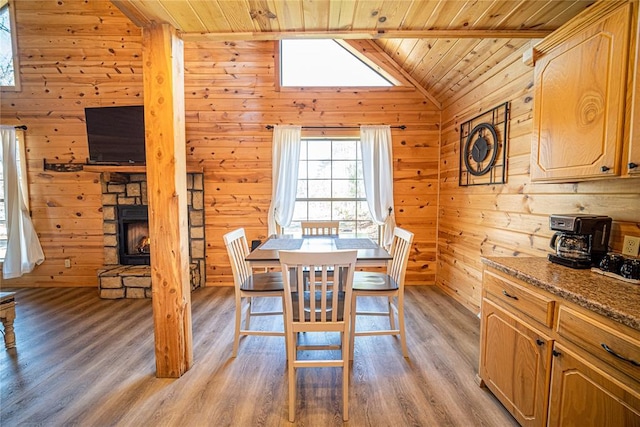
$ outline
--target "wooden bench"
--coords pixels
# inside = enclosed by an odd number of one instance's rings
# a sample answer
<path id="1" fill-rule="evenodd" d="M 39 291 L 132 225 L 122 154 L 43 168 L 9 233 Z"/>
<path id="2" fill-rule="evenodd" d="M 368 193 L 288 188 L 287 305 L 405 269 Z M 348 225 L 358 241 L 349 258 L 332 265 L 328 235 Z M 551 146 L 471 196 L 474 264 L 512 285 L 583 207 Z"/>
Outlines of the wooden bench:
<path id="1" fill-rule="evenodd" d="M 15 347 L 15 336 L 13 324 L 15 317 L 15 297 L 14 299 L 15 292 L 0 292 L 0 319 L 4 327 L 4 334 L 5 348 L 10 349 Z"/>

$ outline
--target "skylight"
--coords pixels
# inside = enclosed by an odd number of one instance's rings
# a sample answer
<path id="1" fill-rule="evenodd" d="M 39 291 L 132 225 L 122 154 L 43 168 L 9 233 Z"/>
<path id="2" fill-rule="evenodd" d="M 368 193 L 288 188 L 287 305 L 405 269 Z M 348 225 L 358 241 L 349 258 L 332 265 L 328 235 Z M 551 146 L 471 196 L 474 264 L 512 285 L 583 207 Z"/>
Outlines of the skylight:
<path id="1" fill-rule="evenodd" d="M 333 40 L 325 39 L 295 39 L 295 40 L 281 40 L 281 85 L 293 87 L 390 87 L 392 83 Z"/>

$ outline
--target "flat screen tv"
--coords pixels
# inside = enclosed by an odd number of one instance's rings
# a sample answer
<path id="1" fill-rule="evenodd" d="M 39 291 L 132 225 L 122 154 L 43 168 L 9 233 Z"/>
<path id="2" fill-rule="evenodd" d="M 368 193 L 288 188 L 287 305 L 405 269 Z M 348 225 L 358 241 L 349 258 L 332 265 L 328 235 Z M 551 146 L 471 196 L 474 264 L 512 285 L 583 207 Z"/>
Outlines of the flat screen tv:
<path id="1" fill-rule="evenodd" d="M 88 164 L 145 164 L 145 137 L 144 110 L 143 106 L 117 106 L 115 107 L 89 107 L 85 108 L 86 125 L 88 140 L 89 155 Z"/>

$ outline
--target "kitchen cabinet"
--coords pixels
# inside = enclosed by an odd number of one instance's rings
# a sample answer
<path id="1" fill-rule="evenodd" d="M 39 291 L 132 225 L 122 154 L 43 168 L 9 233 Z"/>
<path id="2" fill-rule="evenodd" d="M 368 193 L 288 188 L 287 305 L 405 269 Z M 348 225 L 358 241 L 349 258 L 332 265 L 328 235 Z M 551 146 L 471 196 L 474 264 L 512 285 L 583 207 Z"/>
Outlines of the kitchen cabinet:
<path id="1" fill-rule="evenodd" d="M 624 156 L 626 172 L 627 176 L 636 176 L 640 177 L 640 19 L 636 13 L 635 18 L 635 39 L 631 39 L 635 42 L 635 58 L 633 58 L 631 75 L 632 77 L 632 91 L 630 99 L 631 108 L 629 112 L 630 121 L 629 126 L 629 144 Z"/>
<path id="2" fill-rule="evenodd" d="M 636 6 L 630 3 L 597 2 L 585 12 L 557 31 L 534 48 L 532 56 L 535 63 L 534 80 L 535 85 L 533 129 L 531 160 L 531 181 L 566 182 L 616 176 L 626 171 L 627 163 L 623 163 L 623 152 L 629 152 L 628 130 L 630 123 L 626 102 L 629 83 L 629 73 L 630 47 L 636 45 L 631 36 L 631 22 Z"/>
<path id="3" fill-rule="evenodd" d="M 562 426 L 577 425 L 640 426 L 640 331 L 585 308 L 523 280 L 520 273 L 512 275 L 486 264 L 483 275 L 479 376 L 481 384 L 490 389 L 522 426 Z M 566 269 L 569 278 L 575 270 L 553 265 L 552 270 L 540 273 L 561 282 L 564 278 L 558 269 Z M 598 279 L 594 279 L 593 285 L 598 286 Z"/>
<path id="4" fill-rule="evenodd" d="M 551 354 L 552 341 L 543 334 L 515 317 L 487 299 L 482 304 L 483 343 L 480 366 L 481 376 L 487 386 L 523 426 L 544 426 L 546 421 L 548 394 L 547 386 L 550 374 Z"/>
<path id="5" fill-rule="evenodd" d="M 602 363 L 593 363 L 557 343 L 554 348 L 554 354 L 551 385 L 549 417 L 548 424 L 552 426 L 580 425 L 585 426 L 640 426 L 640 396 L 637 391 L 627 385 L 617 381 L 608 373 L 611 367 Z"/>
<path id="6" fill-rule="evenodd" d="M 483 294 L 481 324 L 481 346 L 479 374 L 484 383 L 508 409 L 521 425 L 533 427 L 546 425 L 548 394 L 548 387 L 553 343 L 549 337 L 554 302 L 549 298 L 541 297 L 515 282 L 489 271 L 485 271 L 483 285 Z"/>
<path id="7" fill-rule="evenodd" d="M 564 345 L 559 342 L 555 343 L 550 396 L 549 425 L 603 425 L 640 426 L 640 390 L 638 383 L 628 378 L 640 380 L 640 341 L 619 324 L 575 307 L 564 306 L 559 308 L 557 331 Z"/>

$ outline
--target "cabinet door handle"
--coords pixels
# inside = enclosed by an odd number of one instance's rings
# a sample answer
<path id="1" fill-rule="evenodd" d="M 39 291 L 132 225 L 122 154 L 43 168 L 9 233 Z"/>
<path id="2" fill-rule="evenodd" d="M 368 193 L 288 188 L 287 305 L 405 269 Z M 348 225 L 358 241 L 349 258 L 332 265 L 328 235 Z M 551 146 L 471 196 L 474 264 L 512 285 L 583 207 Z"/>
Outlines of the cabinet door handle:
<path id="1" fill-rule="evenodd" d="M 601 169 L 602 172 L 605 173 L 609 171 L 611 169 L 607 166 L 602 166 Z"/>
<path id="2" fill-rule="evenodd" d="M 536 344 L 540 346 L 542 346 L 544 343 L 544 341 L 538 338 L 537 340 L 536 338 Z"/>
<path id="3" fill-rule="evenodd" d="M 517 300 L 518 300 L 518 297 L 510 294 L 505 290 L 502 291 L 502 292 L 504 296 L 505 296 L 512 299 Z"/>
<path id="4" fill-rule="evenodd" d="M 555 350 L 553 350 L 552 353 L 553 356 L 556 357 L 560 356 L 561 354 L 561 353 Z"/>
<path id="5" fill-rule="evenodd" d="M 619 359 L 627 362 L 633 365 L 633 366 L 640 367 L 640 362 L 638 362 L 634 360 L 626 358 L 618 354 L 613 350 L 606 344 L 605 343 L 601 343 L 602 348 L 610 354 Z"/>
<path id="6" fill-rule="evenodd" d="M 634 163 L 635 162 L 631 162 L 627 164 L 629 169 L 634 169 L 638 167 L 638 164 Z"/>

